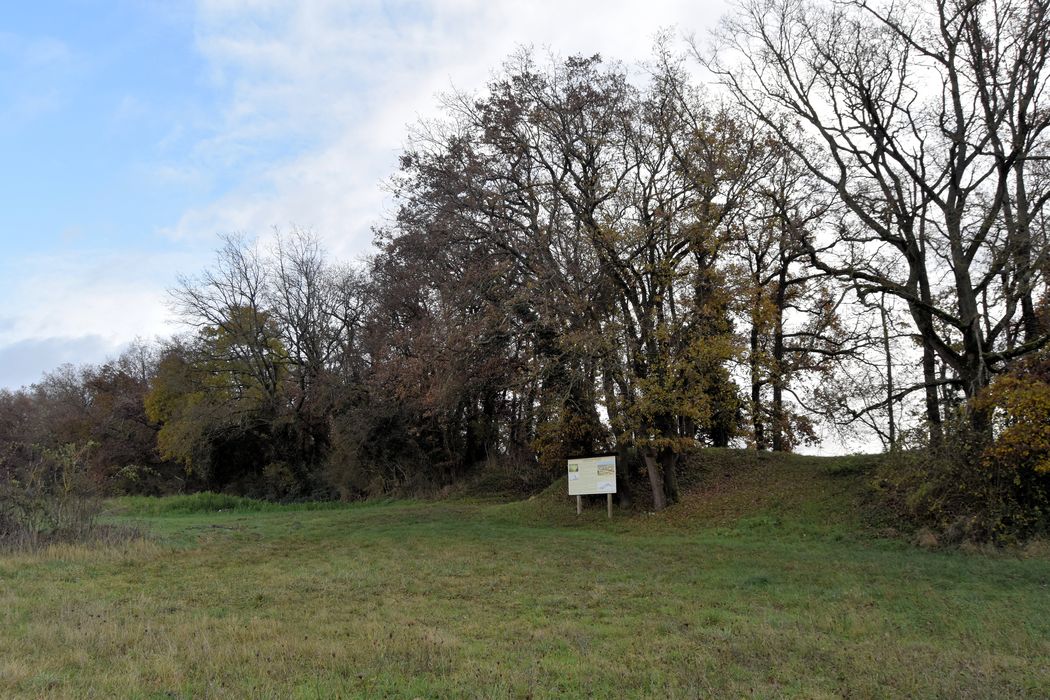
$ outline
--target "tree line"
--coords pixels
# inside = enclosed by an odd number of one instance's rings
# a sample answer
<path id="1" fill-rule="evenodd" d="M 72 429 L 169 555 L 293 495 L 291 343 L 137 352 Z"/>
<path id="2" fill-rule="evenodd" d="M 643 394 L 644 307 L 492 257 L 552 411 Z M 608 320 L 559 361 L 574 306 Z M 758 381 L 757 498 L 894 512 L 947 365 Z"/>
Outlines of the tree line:
<path id="1" fill-rule="evenodd" d="M 416 124 L 390 185 L 397 215 L 376 228 L 374 253 L 357 265 L 333 262 L 309 231 L 277 232 L 266 245 L 245 236 L 227 236 L 208 270 L 180 280 L 171 297 L 185 332 L 162 342 L 137 346 L 102 367 L 62 368 L 27 390 L 0 394 L 0 440 L 8 444 L 90 444 L 89 469 L 115 490 L 225 489 L 274 498 L 356 497 L 434 488 L 494 473 L 524 489 L 550 483 L 570 454 L 620 452 L 624 501 L 640 493 L 659 511 L 679 499 L 679 462 L 700 445 L 790 451 L 834 429 L 847 439 L 874 435 L 888 451 L 952 452 L 965 432 L 971 464 L 995 462 L 1023 481 L 1025 502 L 1045 501 L 1049 426 L 1033 407 L 1050 397 L 1045 368 L 1050 316 L 1045 206 L 1050 194 L 1046 148 L 1050 113 L 1044 92 L 1050 17 L 1042 1 L 928 0 L 907 5 L 856 1 L 744 0 L 711 41 L 679 53 L 671 36 L 660 36 L 647 63 L 633 68 L 595 56 L 549 57 L 525 49 L 510 57 L 478 92 L 446 95 L 438 118 Z M 1009 452 L 1020 431 L 1035 443 L 1035 456 Z"/>

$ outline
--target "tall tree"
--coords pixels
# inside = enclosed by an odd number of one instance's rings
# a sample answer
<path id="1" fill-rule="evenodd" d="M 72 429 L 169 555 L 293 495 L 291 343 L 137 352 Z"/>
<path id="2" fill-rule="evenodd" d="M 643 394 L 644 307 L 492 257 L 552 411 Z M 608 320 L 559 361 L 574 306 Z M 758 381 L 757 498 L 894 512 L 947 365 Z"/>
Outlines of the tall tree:
<path id="1" fill-rule="evenodd" d="M 509 284 L 508 323 L 527 335 L 539 381 L 538 410 L 562 426 L 577 425 L 591 444 L 600 439 L 595 408 L 600 396 L 618 443 L 642 449 L 657 510 L 677 498 L 676 466 L 681 450 L 705 433 L 724 445 L 736 420 L 737 400 L 725 363 L 735 350 L 729 319 L 722 250 L 748 188 L 761 170 L 761 138 L 754 126 L 739 121 L 728 111 L 708 106 L 675 59 L 659 52 L 650 84 L 643 90 L 632 85 L 621 68 L 604 64 L 598 57 L 576 57 L 543 68 L 526 52 L 512 59 L 482 99 L 454 96 L 448 103 L 450 123 L 425 125 L 403 162 L 401 224 L 428 231 L 451 247 L 470 247 L 479 259 L 492 258 Z"/>
<path id="2" fill-rule="evenodd" d="M 806 239 L 826 223 L 831 201 L 790 150 L 770 137 L 767 147 L 771 155 L 764 175 L 754 183 L 735 249 L 744 269 L 740 309 L 749 328 L 747 358 L 750 381 L 750 410 L 753 440 L 757 449 L 789 450 L 799 443 L 816 440 L 813 419 L 801 413 L 801 403 L 790 399 L 802 390 L 802 382 L 814 375 L 825 374 L 840 361 L 857 353 L 867 338 L 840 317 L 849 288 L 834 284 L 832 277 L 810 265 Z"/>
<path id="3" fill-rule="evenodd" d="M 926 374 L 919 390 L 949 383 L 971 399 L 1012 359 L 1045 345 L 1048 329 L 1037 327 L 1028 297 L 1045 284 L 1038 267 L 1047 250 L 1040 234 L 1027 224 L 1037 221 L 1048 196 L 1042 161 L 1050 118 L 1044 91 L 1050 20 L 1046 3 L 937 0 L 907 5 L 863 1 L 813 3 L 800 0 L 749 0 L 724 26 L 715 56 L 703 59 L 742 104 L 777 133 L 821 182 L 834 192 L 851 216 L 832 232 L 836 244 L 830 248 L 810 238 L 811 260 L 822 271 L 852 279 L 862 293 L 891 294 L 905 301 L 923 343 Z M 800 122 L 819 147 L 816 151 L 788 131 Z M 934 355 L 952 370 L 948 378 L 932 377 Z M 988 425 L 984 411 L 972 411 L 974 426 L 983 431 Z M 940 423 L 933 402 L 928 402 L 931 426 Z M 1016 342 L 1018 322 L 1025 328 L 1022 342 Z"/>

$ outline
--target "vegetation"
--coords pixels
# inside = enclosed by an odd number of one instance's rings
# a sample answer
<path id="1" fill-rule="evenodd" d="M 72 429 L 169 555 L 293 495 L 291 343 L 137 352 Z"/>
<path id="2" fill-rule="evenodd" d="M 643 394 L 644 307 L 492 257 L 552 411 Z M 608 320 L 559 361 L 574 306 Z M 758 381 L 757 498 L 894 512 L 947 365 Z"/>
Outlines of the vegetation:
<path id="1" fill-rule="evenodd" d="M 1050 453 L 1050 385 L 1047 381 L 1050 359 L 1044 351 L 1026 359 L 1007 374 L 997 378 L 976 402 L 997 425 L 994 439 L 976 432 L 962 415 L 946 426 L 940 441 L 887 459 L 878 484 L 904 522 L 933 529 L 946 544 L 972 540 L 1012 543 L 1029 536 L 1045 533 L 1050 504 L 1050 482 L 1047 478 L 1047 458 Z"/>
<path id="2" fill-rule="evenodd" d="M 62 366 L 19 391 L 0 390 L 0 697 L 1050 697 L 1050 247 L 1045 210 L 1050 200 L 1050 4 L 1043 0 L 742 0 L 708 44 L 657 36 L 650 61 L 632 69 L 599 56 L 546 57 L 520 49 L 475 92 L 443 95 L 438 117 L 415 125 L 391 181 L 395 215 L 376 225 L 373 253 L 352 265 L 331 259 L 311 231 L 224 236 L 213 263 L 170 290 L 181 332 L 132 346 L 102 366 Z M 616 515 L 607 520 L 604 496 L 586 497 L 579 517 L 565 495 L 567 457 L 616 452 Z M 824 459 L 790 453 L 830 432 L 845 442 L 877 438 L 886 454 Z"/>
<path id="3" fill-rule="evenodd" d="M 568 455 L 612 451 L 623 456 L 618 500 L 626 508 L 641 494 L 656 512 L 680 501 L 682 461 L 696 448 L 736 446 L 783 453 L 816 441 L 821 428 L 878 438 L 897 457 L 882 478 L 884 497 L 909 526 L 964 533 L 967 539 L 1010 542 L 1050 531 L 1050 392 L 1044 351 L 1050 341 L 1050 250 L 1043 211 L 1050 199 L 1046 74 L 1050 57 L 1050 10 L 1045 2 L 918 2 L 747 0 L 726 20 L 714 41 L 682 53 L 669 35 L 656 38 L 651 60 L 639 72 L 594 55 L 543 59 L 527 49 L 510 56 L 478 92 L 446 95 L 438 118 L 415 125 L 391 182 L 396 215 L 376 226 L 373 255 L 354 267 L 331 260 L 310 231 L 276 232 L 267 245 L 246 236 L 226 236 L 211 267 L 181 279 L 171 296 L 184 331 L 98 367 L 60 368 L 26 390 L 0 393 L 0 443 L 13 459 L 70 448 L 84 455 L 92 487 L 112 495 L 217 492 L 282 502 L 426 495 L 493 479 L 526 493 L 551 484 Z M 697 81 L 701 65 L 719 91 Z"/>
<path id="4" fill-rule="evenodd" d="M 0 551 L 32 549 L 63 542 L 120 541 L 135 536 L 134 529 L 108 526 L 98 523 L 100 506 L 87 475 L 85 453 L 90 447 L 79 449 L 71 444 L 51 451 L 8 445 L 0 455 Z"/>
<path id="5" fill-rule="evenodd" d="M 112 508 L 153 531 L 154 540 L 101 551 L 69 547 L 0 559 L 0 696 L 197 697 L 209 696 L 354 697 L 776 696 L 793 697 L 1041 697 L 1050 692 L 1050 599 L 1045 592 L 1050 570 L 1047 554 L 926 552 L 887 538 L 866 494 L 875 460 L 867 458 L 820 459 L 725 450 L 701 453 L 683 463 L 681 503 L 659 515 L 618 513 L 611 522 L 597 505 L 578 519 L 560 484 L 530 500 L 499 504 L 459 500 L 371 503 L 318 510 L 212 497 L 117 499 Z"/>

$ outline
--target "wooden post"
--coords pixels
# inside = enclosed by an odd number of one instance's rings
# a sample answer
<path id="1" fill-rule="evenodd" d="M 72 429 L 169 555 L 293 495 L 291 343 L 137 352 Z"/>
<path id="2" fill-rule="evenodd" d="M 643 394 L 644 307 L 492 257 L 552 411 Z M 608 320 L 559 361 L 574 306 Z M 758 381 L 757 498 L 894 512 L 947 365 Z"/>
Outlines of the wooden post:
<path id="1" fill-rule="evenodd" d="M 577 495 L 576 499 L 577 511 L 577 516 L 581 515 L 582 511 L 582 496 L 578 495 Z"/>
<path id="2" fill-rule="evenodd" d="M 607 508 L 608 518 L 611 519 L 612 517 L 612 508 L 613 506 L 612 495 L 610 492 L 607 496 Z"/>

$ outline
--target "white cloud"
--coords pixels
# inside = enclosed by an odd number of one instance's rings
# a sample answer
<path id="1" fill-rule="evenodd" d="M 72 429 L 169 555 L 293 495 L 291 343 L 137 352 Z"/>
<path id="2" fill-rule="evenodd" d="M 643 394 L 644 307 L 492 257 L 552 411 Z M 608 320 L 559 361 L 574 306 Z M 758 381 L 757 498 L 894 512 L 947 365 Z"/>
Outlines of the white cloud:
<path id="1" fill-rule="evenodd" d="M 190 128 L 177 123 L 158 148 L 173 158 L 141 176 L 176 189 L 206 191 L 232 181 L 226 190 L 187 209 L 161 233 L 178 240 L 179 253 L 93 252 L 18 261 L 5 280 L 0 262 L 0 296 L 8 300 L 0 314 L 0 357 L 9 359 L 12 370 L 0 376 L 0 386 L 31 381 L 60 361 L 99 362 L 135 337 L 171 333 L 165 290 L 175 282 L 175 272 L 192 273 L 206 263 L 217 233 L 238 232 L 264 236 L 275 226 L 299 225 L 320 234 L 333 255 L 351 259 L 369 250 L 372 225 L 381 221 L 390 207 L 380 183 L 393 174 L 410 124 L 437 111 L 437 95 L 453 87 L 476 91 L 507 56 L 524 44 L 548 49 L 560 55 L 597 53 L 629 64 L 647 57 L 656 32 L 673 26 L 690 33 L 712 25 L 724 9 L 723 3 L 654 0 L 650 2 L 423 0 L 306 0 L 294 3 L 253 0 L 199 0 L 195 8 L 196 47 L 206 62 L 204 76 L 218 96 L 218 111 L 210 115 L 194 113 Z M 28 44 L 0 32 L 0 54 L 17 55 L 31 68 L 62 68 L 69 75 L 77 74 L 67 47 L 50 39 Z M 49 109 L 53 95 L 36 89 L 24 95 L 25 105 L 10 107 L 23 116 Z M 134 118 L 144 106 L 129 96 L 118 104 L 113 119 Z M 200 122 L 208 124 L 207 133 L 186 151 L 182 145 Z"/>
<path id="2" fill-rule="evenodd" d="M 45 372 L 49 372 L 66 363 L 77 365 L 87 362 L 97 362 L 120 353 L 121 344 L 116 344 L 97 336 L 91 335 L 78 337 L 59 337 L 22 340 L 6 346 L 0 346 L 0 388 L 16 388 L 28 386 L 39 381 Z"/>
<path id="3" fill-rule="evenodd" d="M 558 54 L 595 53 L 630 64 L 647 58 L 657 31 L 674 26 L 683 32 L 702 31 L 714 24 L 726 7 L 722 2 L 701 3 L 670 0 L 647 2 L 481 2 L 474 0 L 437 0 L 433 2 L 344 2 L 340 0 L 315 0 L 291 4 L 200 0 L 198 7 L 197 45 L 209 63 L 212 78 L 228 92 L 220 130 L 198 148 L 229 163 L 253 158 L 254 149 L 266 150 L 281 142 L 301 141 L 303 148 L 280 155 L 247 174 L 236 189 L 186 212 L 167 233 L 183 239 L 233 230 L 257 234 L 294 223 L 317 231 L 335 254 L 348 258 L 368 250 L 371 225 L 382 219 L 387 202 L 380 183 L 393 173 L 409 124 L 436 112 L 437 95 L 453 87 L 475 91 L 507 56 L 523 45 L 545 47 Z"/>
<path id="4" fill-rule="evenodd" d="M 52 67 L 58 64 L 68 64 L 72 59 L 72 53 L 65 43 L 53 37 L 40 37 L 28 38 L 5 32 L 0 32 L 0 56 L 6 57 L 12 60 L 22 69 L 33 69 L 43 67 Z"/>
<path id="5" fill-rule="evenodd" d="M 9 128 L 29 122 L 58 109 L 63 103 L 63 94 L 55 83 L 54 75 L 76 74 L 76 62 L 70 48 L 60 40 L 50 37 L 27 38 L 8 33 L 0 32 L 0 66 L 4 66 L 7 80 L 0 87 L 0 123 L 5 123 Z"/>
<path id="6" fill-rule="evenodd" d="M 0 348 L 30 341 L 92 337 L 97 340 L 93 345 L 116 347 L 135 337 L 168 333 L 172 330 L 165 289 L 175 282 L 175 271 L 198 260 L 188 254 L 159 254 L 140 252 L 106 253 L 86 253 L 81 251 L 74 255 L 50 255 L 20 260 L 17 274 L 9 274 L 6 284 L 0 285 L 0 293 L 8 301 L 0 327 Z M 82 361 L 95 361 L 102 358 L 91 356 Z"/>

